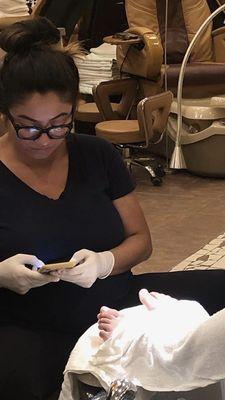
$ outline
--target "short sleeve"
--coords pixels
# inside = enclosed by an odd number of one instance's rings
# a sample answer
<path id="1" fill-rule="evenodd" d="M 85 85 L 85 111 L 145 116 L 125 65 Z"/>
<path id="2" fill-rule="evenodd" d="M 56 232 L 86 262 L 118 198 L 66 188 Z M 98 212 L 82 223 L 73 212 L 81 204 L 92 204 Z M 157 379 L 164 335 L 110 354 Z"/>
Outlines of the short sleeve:
<path id="1" fill-rule="evenodd" d="M 134 190 L 136 186 L 133 179 L 130 174 L 124 162 L 122 157 L 117 149 L 110 143 L 106 142 L 105 146 L 108 154 L 107 159 L 107 166 L 108 190 L 107 190 L 109 197 L 113 200 L 122 197 L 128 194 Z"/>
<path id="2" fill-rule="evenodd" d="M 73 146 L 72 147 L 71 156 L 74 161 L 74 164 L 73 168 L 79 170 L 80 182 L 86 181 L 87 186 L 93 190 L 97 188 L 104 191 L 111 200 L 115 200 L 128 194 L 134 190 L 136 186 L 119 152 L 113 144 L 99 137 L 89 135 L 79 134 L 75 138 L 71 138 Z"/>

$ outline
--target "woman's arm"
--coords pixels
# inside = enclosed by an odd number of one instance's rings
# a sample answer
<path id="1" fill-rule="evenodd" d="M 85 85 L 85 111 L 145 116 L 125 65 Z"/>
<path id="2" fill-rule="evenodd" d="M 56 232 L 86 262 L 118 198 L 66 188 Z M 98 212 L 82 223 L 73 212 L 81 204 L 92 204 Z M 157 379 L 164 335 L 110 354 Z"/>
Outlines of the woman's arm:
<path id="1" fill-rule="evenodd" d="M 65 281 L 72 282 L 78 285 L 86 288 L 91 287 L 97 278 L 103 279 L 110 275 L 116 275 L 129 270 L 135 265 L 146 259 L 150 256 L 152 250 L 150 233 L 142 211 L 139 205 L 134 192 L 128 194 L 113 201 L 113 203 L 119 214 L 123 223 L 125 232 L 125 239 L 121 244 L 114 248 L 101 252 L 96 252 L 86 249 L 82 249 L 74 254 L 70 260 L 73 260 L 76 267 L 69 270 L 60 271 L 60 278 Z M 59 273 L 51 272 L 54 275 Z"/>
<path id="2" fill-rule="evenodd" d="M 135 193 L 132 192 L 124 196 L 113 201 L 113 203 L 117 210 L 122 220 L 124 226 L 126 238 L 120 245 L 111 250 L 115 259 L 115 263 L 111 275 L 115 275 L 131 269 L 132 267 L 145 260 L 151 255 L 152 250 L 152 246 L 150 232 L 143 213 L 138 201 Z"/>
<path id="3" fill-rule="evenodd" d="M 97 278 L 103 279 L 110 275 L 117 275 L 129 270 L 135 265 L 146 259 L 150 256 L 152 249 L 150 233 L 143 214 L 138 202 L 135 194 L 132 192 L 113 201 L 113 203 L 119 214 L 123 223 L 125 232 L 125 239 L 120 245 L 106 251 L 97 253 L 87 249 L 82 249 L 76 252 L 71 258 L 77 266 L 69 270 L 62 271 L 60 274 L 60 278 L 65 281 L 74 283 L 85 288 L 91 287 Z M 56 273 L 52 272 L 53 276 Z"/>

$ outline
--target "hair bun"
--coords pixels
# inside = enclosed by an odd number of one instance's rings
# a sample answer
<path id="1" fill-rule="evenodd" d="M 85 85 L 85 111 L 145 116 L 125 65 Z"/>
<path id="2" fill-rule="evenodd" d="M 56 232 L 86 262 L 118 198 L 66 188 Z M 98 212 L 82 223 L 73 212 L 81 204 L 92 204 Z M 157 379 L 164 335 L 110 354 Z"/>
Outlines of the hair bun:
<path id="1" fill-rule="evenodd" d="M 19 54 L 28 52 L 32 49 L 37 48 L 41 48 L 44 46 L 53 44 L 57 43 L 60 39 L 60 32 L 52 22 L 46 18 L 42 17 L 35 17 L 37 18 L 32 18 L 19 22 L 17 22 L 4 29 L 0 34 L 0 47 L 8 53 L 15 53 Z"/>

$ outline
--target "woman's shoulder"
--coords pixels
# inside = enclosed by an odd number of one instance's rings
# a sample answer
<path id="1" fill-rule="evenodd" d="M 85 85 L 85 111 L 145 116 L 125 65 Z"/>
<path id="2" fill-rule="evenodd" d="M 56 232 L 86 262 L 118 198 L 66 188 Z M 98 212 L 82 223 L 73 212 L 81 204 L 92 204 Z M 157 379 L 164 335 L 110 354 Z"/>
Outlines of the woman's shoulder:
<path id="1" fill-rule="evenodd" d="M 107 182 L 107 190 L 109 195 L 112 200 L 124 196 L 133 190 L 135 186 L 120 154 L 113 144 L 101 138 L 91 135 L 76 134 L 72 138 L 74 149 L 75 150 L 71 152 L 72 158 L 83 171 L 85 171 L 84 175 L 85 177 L 89 176 L 93 181 L 92 183 L 102 179 Z"/>

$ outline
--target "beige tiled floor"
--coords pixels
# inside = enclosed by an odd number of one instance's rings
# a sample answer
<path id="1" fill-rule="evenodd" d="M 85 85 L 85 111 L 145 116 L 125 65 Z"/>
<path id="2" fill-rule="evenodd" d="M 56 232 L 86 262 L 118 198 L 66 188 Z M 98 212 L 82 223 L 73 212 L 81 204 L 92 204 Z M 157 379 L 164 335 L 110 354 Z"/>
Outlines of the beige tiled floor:
<path id="1" fill-rule="evenodd" d="M 153 248 L 153 253 L 149 260 L 139 265 L 134 268 L 134 273 L 139 273 L 151 271 L 167 271 L 202 247 L 220 234 L 225 232 L 225 179 L 218 179 L 197 177 L 186 172 L 180 172 L 166 175 L 162 187 L 153 187 L 147 173 L 141 169 L 134 169 L 133 175 L 137 183 L 136 191 L 143 209 L 152 234 Z"/>

